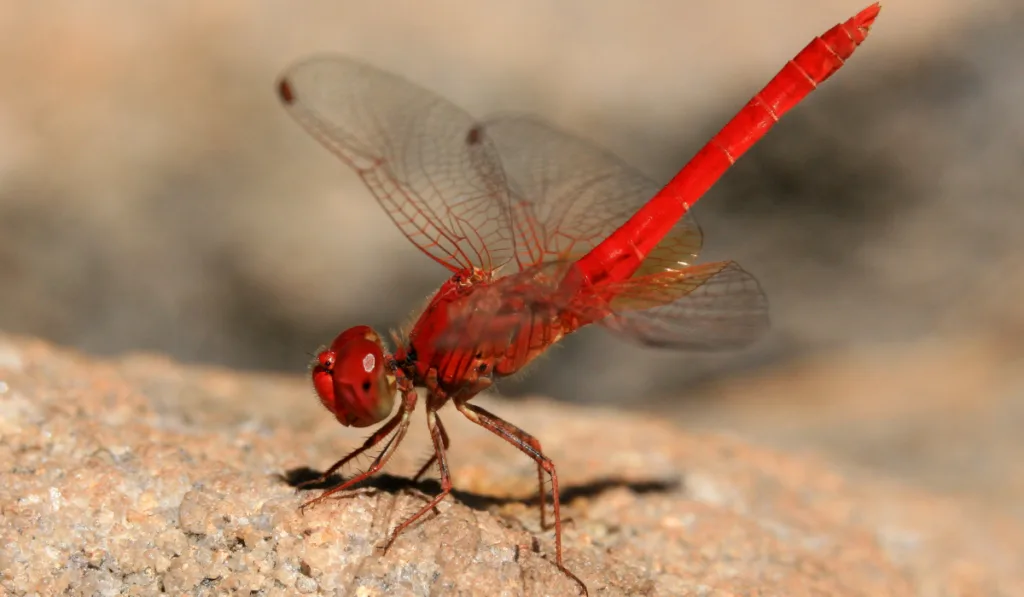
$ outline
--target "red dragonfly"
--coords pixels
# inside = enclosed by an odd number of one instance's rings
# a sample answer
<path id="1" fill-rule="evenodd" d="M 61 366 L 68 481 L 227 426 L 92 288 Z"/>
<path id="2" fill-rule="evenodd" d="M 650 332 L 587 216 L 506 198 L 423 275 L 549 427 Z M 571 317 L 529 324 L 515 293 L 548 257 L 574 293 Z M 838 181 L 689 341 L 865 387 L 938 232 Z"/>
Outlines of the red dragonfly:
<path id="1" fill-rule="evenodd" d="M 398 411 L 359 447 L 327 469 L 320 483 L 361 453 L 385 442 L 367 470 L 302 505 L 303 509 L 366 479 L 383 468 L 405 436 L 417 401 L 416 386 L 426 388 L 427 423 L 435 453 L 416 475 L 416 480 L 436 462 L 442 491 L 396 528 L 383 548 L 448 495 L 452 487 L 446 455 L 450 440 L 436 412 L 449 401 L 468 419 L 498 435 L 537 462 L 542 526 L 546 529 L 545 476 L 551 479 L 557 566 L 586 592 L 586 587 L 563 563 L 558 475 L 535 437 L 469 401 L 495 380 L 516 373 L 560 339 L 588 324 L 597 323 L 634 342 L 661 347 L 715 349 L 742 347 L 756 339 L 768 327 L 767 302 L 756 280 L 732 261 L 695 265 L 703 234 L 688 210 L 713 183 L 788 111 L 842 66 L 866 37 L 881 7 L 875 4 L 816 38 L 780 71 L 663 189 L 608 153 L 530 117 L 508 117 L 479 122 L 448 101 L 397 76 L 342 56 L 314 57 L 291 66 L 278 82 L 279 98 L 297 121 L 356 171 L 400 230 L 422 251 L 452 272 L 407 334 L 391 333 L 397 349 L 389 353 L 379 335 L 366 325 L 342 331 L 313 361 L 312 380 L 321 402 L 345 426 L 364 427 L 380 423 L 392 413 L 396 394 L 402 394 Z"/>

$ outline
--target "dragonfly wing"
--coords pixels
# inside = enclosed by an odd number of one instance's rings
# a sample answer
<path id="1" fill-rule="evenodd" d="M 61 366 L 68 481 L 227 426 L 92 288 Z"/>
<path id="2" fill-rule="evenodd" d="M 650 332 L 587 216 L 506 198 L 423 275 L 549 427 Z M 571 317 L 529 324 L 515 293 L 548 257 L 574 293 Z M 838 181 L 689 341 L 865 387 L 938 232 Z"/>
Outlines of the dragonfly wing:
<path id="1" fill-rule="evenodd" d="M 311 58 L 289 67 L 277 86 L 283 104 L 301 125 L 357 172 L 401 231 L 420 249 L 453 271 L 476 267 L 490 272 L 513 257 L 508 188 L 497 150 L 470 115 L 447 100 L 400 77 L 339 54 Z"/>
<path id="2" fill-rule="evenodd" d="M 561 283 L 573 262 L 566 261 L 542 263 L 477 286 L 468 294 L 448 305 L 446 332 L 435 341 L 437 345 L 446 349 L 476 347 L 484 345 L 505 346 L 525 335 L 541 343 L 545 340 L 562 313 L 567 313 L 574 293 L 562 289 Z"/>
<path id="3" fill-rule="evenodd" d="M 575 259 L 585 254 L 625 222 L 662 187 L 609 152 L 533 117 L 509 116 L 485 121 L 484 130 L 499 152 L 511 193 L 510 206 L 516 258 L 520 271 L 546 261 Z M 688 212 L 646 259 L 640 274 L 682 267 L 693 263 L 702 247 L 702 231 L 692 216 Z"/>
<path id="4" fill-rule="evenodd" d="M 512 116 L 485 121 L 485 130 L 499 151 L 511 192 L 510 206 L 518 265 L 523 272 L 535 271 L 535 264 L 553 261 L 564 263 L 576 260 L 606 238 L 661 189 L 659 185 L 612 154 L 533 117 Z M 631 278 L 621 282 L 579 289 L 572 300 L 561 305 L 566 315 L 581 322 L 596 322 L 626 338 L 646 345 L 705 350 L 736 348 L 750 343 L 767 329 L 767 302 L 757 280 L 733 262 L 693 265 L 703 245 L 702 230 L 688 211 L 648 255 Z M 549 308 L 554 287 L 548 287 L 522 309 L 526 313 Z"/>
<path id="5" fill-rule="evenodd" d="M 568 333 L 583 325 L 597 323 L 629 340 L 648 346 L 695 350 L 724 350 L 741 348 L 758 339 L 769 327 L 767 299 L 756 279 L 731 260 L 636 276 L 618 283 L 583 287 L 566 286 L 565 276 L 572 264 L 571 260 L 539 264 L 479 287 L 462 299 L 451 304 L 448 311 L 449 329 L 437 342 L 447 348 L 509 344 L 528 335 L 530 346 L 549 346 L 553 331 Z"/>
<path id="6" fill-rule="evenodd" d="M 758 281 L 733 261 L 723 261 L 637 276 L 618 283 L 593 287 L 584 291 L 577 299 L 574 309 L 594 319 L 605 313 L 610 313 L 598 321 L 601 325 L 630 340 L 649 346 L 696 350 L 724 350 L 741 348 L 755 341 L 767 331 L 769 324 L 767 299 Z"/>

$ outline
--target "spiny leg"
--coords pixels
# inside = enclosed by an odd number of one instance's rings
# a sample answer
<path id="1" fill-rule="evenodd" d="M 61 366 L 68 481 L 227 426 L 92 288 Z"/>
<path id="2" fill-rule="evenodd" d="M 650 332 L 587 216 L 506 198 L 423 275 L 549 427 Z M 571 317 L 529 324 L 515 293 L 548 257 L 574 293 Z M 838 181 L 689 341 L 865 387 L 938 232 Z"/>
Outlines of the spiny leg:
<path id="1" fill-rule="evenodd" d="M 421 468 L 412 479 L 412 483 L 416 483 L 437 460 L 436 451 Z M 439 425 L 444 447 L 446 451 L 450 444 L 448 435 L 443 427 Z M 437 423 L 441 423 L 439 419 Z"/>
<path id="2" fill-rule="evenodd" d="M 424 384 L 428 391 L 432 397 L 445 397 L 445 401 L 448 396 L 444 389 L 440 387 L 438 380 L 438 373 L 435 368 L 431 368 L 425 377 Z M 462 399 L 466 400 L 491 386 L 493 382 L 488 378 L 479 378 L 472 387 L 463 389 Z M 436 451 L 421 468 L 413 478 L 414 484 L 424 474 L 437 459 Z M 449 446 L 449 438 L 442 425 L 440 428 L 444 444 L 446 450 Z M 542 480 L 542 472 L 539 468 L 538 475 Z M 537 446 L 539 451 L 539 442 Z"/>
<path id="3" fill-rule="evenodd" d="M 383 427 L 366 441 L 363 446 L 347 456 L 329 469 L 325 477 L 339 468 L 354 457 L 381 441 L 395 426 L 399 427 L 390 441 L 386 445 L 384 450 L 376 457 L 367 470 L 343 483 L 324 491 L 321 495 L 306 502 L 300 506 L 300 511 L 313 505 L 370 477 L 384 467 L 404 437 L 409 427 L 409 418 L 416 405 L 417 397 L 416 392 L 410 387 L 403 391 L 403 401 L 399 412 Z"/>
<path id="4" fill-rule="evenodd" d="M 436 459 L 439 469 L 441 490 L 437 496 L 417 512 L 398 525 L 384 546 L 384 553 L 388 550 L 401 532 L 418 519 L 431 510 L 450 493 L 452 486 L 446 456 L 447 434 L 435 411 L 427 410 L 427 417 L 428 426 L 434 446 Z"/>
<path id="5" fill-rule="evenodd" d="M 501 437 L 536 461 L 541 470 L 546 472 L 551 476 L 557 565 L 562 572 L 578 584 L 584 595 L 588 595 L 588 591 L 584 583 L 564 566 L 562 552 L 560 502 L 557 474 L 554 463 L 541 451 L 539 441 L 521 429 L 480 407 L 470 404 L 456 401 L 456 406 L 468 419 Z"/>
<path id="6" fill-rule="evenodd" d="M 298 484 L 296 488 L 302 488 L 311 485 L 325 483 L 331 475 L 352 460 L 376 445 L 389 435 L 400 422 L 404 414 L 404 409 L 393 417 L 383 426 L 366 439 L 362 446 L 352 451 L 344 457 L 336 462 L 317 478 Z"/>
<path id="7" fill-rule="evenodd" d="M 521 429 L 505 421 L 481 407 L 473 406 L 472 408 L 482 415 L 491 419 L 507 425 L 517 437 L 528 445 L 538 454 L 543 454 L 543 450 L 538 439 Z M 541 528 L 546 531 L 552 527 L 547 524 L 545 471 L 544 467 L 538 459 L 537 465 L 538 493 Z M 557 499 L 557 486 L 552 467 L 553 490 Z M 555 516 L 557 520 L 561 520 L 556 509 Z"/>
<path id="8" fill-rule="evenodd" d="M 304 510 L 309 507 L 322 501 L 333 494 L 343 491 L 364 480 L 372 476 L 384 467 L 390 458 L 408 430 L 409 422 L 407 418 L 401 422 L 393 440 L 389 441 L 384 451 L 375 460 L 372 465 L 363 472 L 336 486 L 326 490 L 319 496 L 309 500 L 300 506 L 300 510 Z"/>
<path id="9" fill-rule="evenodd" d="M 438 379 L 438 373 L 436 368 L 430 368 L 424 378 L 424 384 L 430 397 L 443 403 L 447 398 L 447 393 L 440 387 Z M 435 448 L 435 452 L 421 468 L 412 479 L 413 483 L 417 482 L 419 479 L 430 467 L 437 459 L 437 452 Z M 442 425 L 441 430 L 444 448 L 447 449 L 449 445 L 448 437 Z M 432 407 L 433 401 L 428 401 L 428 409 Z"/>

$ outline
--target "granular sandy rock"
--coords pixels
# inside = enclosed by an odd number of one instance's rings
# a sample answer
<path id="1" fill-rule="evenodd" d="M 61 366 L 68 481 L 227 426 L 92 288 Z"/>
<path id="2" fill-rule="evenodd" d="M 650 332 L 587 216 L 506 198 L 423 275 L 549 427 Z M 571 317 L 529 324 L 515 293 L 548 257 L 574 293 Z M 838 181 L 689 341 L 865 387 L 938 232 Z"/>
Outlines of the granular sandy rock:
<path id="1" fill-rule="evenodd" d="M 441 412 L 452 439 L 451 464 L 457 495 L 403 534 L 385 555 L 378 548 L 396 525 L 438 487 L 431 481 L 412 486 L 405 480 L 430 452 L 421 417 L 385 475 L 361 489 L 300 514 L 298 504 L 315 493 L 297 492 L 288 482 L 325 468 L 361 440 L 361 432 L 341 428 L 321 409 L 304 379 L 185 367 L 152 355 L 103 362 L 24 338 L 0 337 L 0 589 L 10 595 L 573 595 L 575 586 L 555 568 L 553 532 L 539 530 L 534 463 L 450 409 Z M 539 437 L 559 468 L 564 500 L 566 564 L 587 582 L 592 595 L 981 596 L 1024 596 L 1024 534 L 1017 520 L 971 508 L 963 502 L 870 478 L 850 478 L 818 456 L 779 453 L 728 437 L 690 434 L 659 420 L 606 410 L 570 407 L 539 400 L 512 403 L 491 398 L 481 402 Z"/>

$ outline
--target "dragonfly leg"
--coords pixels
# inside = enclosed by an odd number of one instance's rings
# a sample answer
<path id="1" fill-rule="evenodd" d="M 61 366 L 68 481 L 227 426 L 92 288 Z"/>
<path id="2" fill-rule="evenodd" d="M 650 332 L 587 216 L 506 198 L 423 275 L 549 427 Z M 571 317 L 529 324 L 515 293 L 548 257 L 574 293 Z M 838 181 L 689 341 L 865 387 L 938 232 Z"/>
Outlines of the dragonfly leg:
<path id="1" fill-rule="evenodd" d="M 452 487 L 446 455 L 447 441 L 447 434 L 436 412 L 428 410 L 427 415 L 428 426 L 435 450 L 435 458 L 439 468 L 440 476 L 441 491 L 427 504 L 414 514 L 397 526 L 383 547 L 384 553 L 388 550 L 401 532 L 418 519 L 431 510 L 450 493 Z"/>
<path id="2" fill-rule="evenodd" d="M 433 406 L 438 407 L 448 400 L 449 395 L 440 386 L 438 382 L 438 374 L 436 368 L 431 368 L 425 377 L 424 384 L 431 396 L 437 398 Z M 463 395 L 471 397 L 480 392 L 490 387 L 493 382 L 487 378 L 481 378 Z M 436 452 L 420 469 L 413 478 L 414 484 L 436 461 L 437 457 Z M 449 447 L 449 439 L 443 427 L 440 428 L 445 450 Z"/>
<path id="3" fill-rule="evenodd" d="M 410 388 L 403 391 L 403 402 L 401 406 L 401 410 L 376 432 L 368 438 L 364 444 L 333 465 L 320 478 L 325 481 L 329 476 L 354 458 L 377 444 L 389 435 L 397 427 L 397 431 L 382 451 L 365 471 L 342 483 L 325 491 L 317 497 L 307 501 L 300 506 L 300 512 L 330 496 L 346 489 L 368 478 L 383 468 L 408 431 L 410 413 L 414 410 L 417 399 L 415 391 Z"/>
<path id="4" fill-rule="evenodd" d="M 436 451 L 425 464 L 421 468 L 412 479 L 413 483 L 416 483 L 437 460 Z M 443 426 L 439 426 L 445 450 L 447 450 L 450 444 L 448 436 Z"/>
<path id="5" fill-rule="evenodd" d="M 424 379 L 424 385 L 428 392 L 428 410 L 438 408 L 448 399 L 447 394 L 440 386 L 438 380 L 438 373 L 436 368 L 430 368 L 427 373 Z M 414 483 L 437 461 L 437 452 L 435 448 L 435 452 L 421 468 L 412 479 Z M 447 449 L 449 445 L 449 441 L 446 432 L 441 427 L 444 448 Z"/>
<path id="6" fill-rule="evenodd" d="M 376 445 L 390 434 L 401 421 L 405 411 L 396 414 L 383 426 L 377 430 L 358 448 L 352 451 L 344 457 L 336 462 L 317 478 L 305 481 L 296 486 L 300 489 L 310 485 L 317 485 L 326 482 L 330 476 L 349 462 L 363 453 Z"/>
<path id="7" fill-rule="evenodd" d="M 557 474 L 553 461 L 541 452 L 539 441 L 525 431 L 478 406 L 462 402 L 456 401 L 456 407 L 471 421 L 489 430 L 532 458 L 538 463 L 541 479 L 541 487 L 542 505 L 544 492 L 543 483 L 543 471 L 551 475 L 557 565 L 559 569 L 579 586 L 584 596 L 588 594 L 585 584 L 574 574 L 564 566 L 562 552 L 560 502 Z"/>

